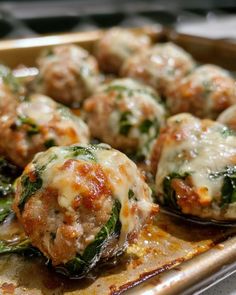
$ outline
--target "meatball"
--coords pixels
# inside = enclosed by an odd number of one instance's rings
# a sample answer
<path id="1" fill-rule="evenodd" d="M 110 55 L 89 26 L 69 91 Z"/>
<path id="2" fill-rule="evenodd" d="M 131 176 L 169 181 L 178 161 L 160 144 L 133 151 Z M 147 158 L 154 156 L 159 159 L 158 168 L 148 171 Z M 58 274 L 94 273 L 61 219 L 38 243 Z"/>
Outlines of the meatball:
<path id="1" fill-rule="evenodd" d="M 106 84 L 102 85 L 95 94 L 86 101 L 84 106 L 87 116 L 88 122 L 92 135 L 100 140 L 109 144 L 115 148 L 119 149 L 128 153 L 136 153 L 141 156 L 146 156 L 153 139 L 155 139 L 160 127 L 164 122 L 165 112 L 163 105 L 160 102 L 157 93 L 151 88 L 143 85 L 131 79 L 118 79 Z"/>
<path id="2" fill-rule="evenodd" d="M 150 47 L 150 38 L 146 35 L 142 34 L 138 34 L 129 30 L 120 28 L 113 28 L 104 33 L 104 34 L 97 44 L 95 54 L 97 58 L 100 68 L 105 72 L 118 74 L 123 63 L 126 59 L 130 57 L 134 54 L 141 51 L 146 48 Z"/>
<path id="3" fill-rule="evenodd" d="M 161 133 L 154 146 L 153 150 L 152 163 L 155 171 L 157 169 L 155 180 L 156 192 L 158 200 L 165 205 L 180 211 L 185 214 L 191 214 L 199 217 L 220 220 L 236 220 L 236 136 L 226 126 L 214 121 L 207 119 L 201 120 L 187 113 L 184 113 L 168 118 L 166 127 L 162 129 Z"/>
<path id="4" fill-rule="evenodd" d="M 99 78 L 98 66 L 94 57 L 89 54 L 86 50 L 74 45 L 63 45 L 54 47 L 43 53 L 37 62 L 39 67 L 39 75 L 36 81 L 36 88 L 37 92 L 43 93 L 64 104 L 75 107 L 81 103 L 85 98 L 91 95 L 94 89 L 98 86 Z"/>
<path id="5" fill-rule="evenodd" d="M 9 112 L 12 112 L 16 108 L 17 100 L 21 100 L 20 99 L 24 94 L 25 89 L 24 91 L 23 85 L 22 87 L 17 80 L 13 75 L 10 69 L 2 65 L 0 65 L 0 116 L 5 115 Z"/>
<path id="6" fill-rule="evenodd" d="M 122 68 L 121 72 L 122 76 L 128 76 L 139 80 L 151 86 L 157 90 L 161 95 L 165 97 L 170 87 L 184 76 L 193 70 L 195 64 L 191 56 L 181 48 L 174 44 L 170 43 L 166 43 L 162 44 L 158 44 L 148 49 L 134 55 L 127 59 Z"/>
<path id="7" fill-rule="evenodd" d="M 236 86 L 235 82 L 226 71 L 215 65 L 203 65 L 198 68 L 171 89 L 167 97 L 167 106 L 172 114 L 184 112 L 189 112 L 201 118 L 210 118 L 214 119 L 225 109 L 236 102 Z"/>
<path id="8" fill-rule="evenodd" d="M 232 106 L 228 108 L 223 112 L 220 115 L 217 119 L 217 121 L 228 126 L 231 129 L 235 131 L 236 131 L 236 105 L 232 105 Z"/>
<path id="9" fill-rule="evenodd" d="M 25 169 L 22 175 L 18 180 L 16 194 L 13 207 L 18 217 L 33 245 L 39 249 L 44 255 L 50 259 L 58 271 L 69 276 L 82 277 L 101 259 L 107 259 L 123 251 L 129 242 L 133 241 L 145 223 L 150 221 L 152 217 L 158 210 L 158 206 L 152 203 L 151 192 L 138 170 L 135 164 L 122 153 L 104 145 L 77 145 L 66 147 L 52 147 L 48 151 L 37 154 L 33 160 Z"/>
<path id="10" fill-rule="evenodd" d="M 0 144 L 0 150 L 2 150 L 4 154 L 16 164 L 24 168 L 36 153 L 55 145 L 70 145 L 76 143 L 87 143 L 89 139 L 89 131 L 87 125 L 78 117 L 72 114 L 69 109 L 55 102 L 50 98 L 40 94 L 35 94 L 28 97 L 26 101 L 18 102 L 14 100 L 9 101 L 12 106 L 9 113 L 9 107 L 5 110 L 5 104 L 1 107 L 0 126 L 2 137 Z"/>

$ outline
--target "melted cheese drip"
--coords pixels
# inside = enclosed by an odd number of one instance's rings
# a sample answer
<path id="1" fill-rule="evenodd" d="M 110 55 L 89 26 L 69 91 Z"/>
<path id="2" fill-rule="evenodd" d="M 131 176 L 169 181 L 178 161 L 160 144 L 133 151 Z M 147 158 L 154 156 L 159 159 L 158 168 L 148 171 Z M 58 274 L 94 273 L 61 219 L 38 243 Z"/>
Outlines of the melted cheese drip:
<path id="1" fill-rule="evenodd" d="M 119 151 L 112 149 L 106 150 L 102 149 L 98 149 L 92 151 L 107 177 L 113 194 L 113 197 L 119 200 L 121 204 L 120 219 L 122 226 L 119 242 L 120 246 L 124 245 L 127 238 L 128 234 L 139 229 L 154 209 L 151 196 L 151 191 L 147 185 L 143 180 L 135 164 Z M 70 180 L 74 178 L 73 174 L 74 172 L 73 166 L 68 169 L 61 171 L 60 168 L 68 157 L 68 151 L 66 151 L 62 148 L 56 148 L 55 147 L 48 150 L 47 152 L 38 154 L 35 159 L 36 164 L 40 166 L 48 163 L 47 167 L 43 173 L 42 177 L 43 181 L 43 188 L 50 186 L 56 188 L 59 193 L 58 201 L 61 206 L 70 211 L 73 210 L 72 203 L 75 198 L 80 193 L 71 184 Z M 55 148 L 56 150 L 57 158 L 51 162 L 49 160 L 50 154 L 53 156 Z M 134 193 L 135 199 L 129 200 L 129 192 L 130 188 Z M 79 178 L 75 180 L 79 182 L 83 180 Z"/>
<path id="2" fill-rule="evenodd" d="M 152 209 L 151 191 L 141 178 L 138 170 L 135 164 L 130 160 L 126 156 L 120 152 L 115 150 L 97 150 L 96 153 L 98 160 L 107 176 L 111 185 L 114 197 L 120 201 L 121 205 L 120 219 L 122 226 L 120 238 L 119 242 L 122 246 L 124 244 L 128 234 L 135 230 L 138 230 L 140 225 L 142 225 L 143 221 L 138 219 L 137 213 L 133 213 L 131 209 L 135 204 L 131 201 L 130 201 L 128 197 L 130 188 L 132 189 L 137 200 L 136 206 L 137 204 L 138 209 L 142 211 L 144 220 L 148 217 Z"/>
<path id="3" fill-rule="evenodd" d="M 169 141 L 164 145 L 158 167 L 158 171 L 156 177 L 156 181 L 158 192 L 163 193 L 162 183 L 164 178 L 171 173 L 174 172 L 181 174 L 188 172 L 191 174 L 192 181 L 200 197 L 200 202 L 210 201 L 216 197 L 219 198 L 223 182 L 223 176 L 216 178 L 210 176 L 212 173 L 224 171 L 225 167 L 235 164 L 236 148 L 236 139 L 232 136 L 225 137 L 221 132 L 225 126 L 217 123 L 212 123 L 207 127 L 205 131 L 202 131 L 202 121 L 188 114 L 181 114 L 170 118 L 168 121 L 168 125 L 174 125 L 178 126 L 178 131 L 185 134 L 185 138 L 180 141 Z"/>

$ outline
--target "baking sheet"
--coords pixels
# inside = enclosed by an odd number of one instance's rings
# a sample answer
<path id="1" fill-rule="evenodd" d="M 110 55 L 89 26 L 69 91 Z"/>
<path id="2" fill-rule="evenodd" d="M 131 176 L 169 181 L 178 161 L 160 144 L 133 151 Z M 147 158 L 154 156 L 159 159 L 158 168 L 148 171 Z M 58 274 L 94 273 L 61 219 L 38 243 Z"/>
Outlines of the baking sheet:
<path id="1" fill-rule="evenodd" d="M 175 218 L 163 214 L 159 214 L 156 219 L 153 226 L 149 226 L 143 230 L 137 243 L 129 247 L 125 254 L 117 259 L 91 273 L 91 278 L 79 281 L 66 279 L 58 276 L 51 270 L 46 267 L 40 259 L 30 258 L 32 259 L 23 258 L 16 255 L 11 255 L 1 256 L 0 261 L 0 284 L 3 292 L 6 288 L 11 288 L 24 294 L 51 294 L 78 294 L 82 295 L 103 294 L 119 294 L 154 276 L 156 277 L 141 288 L 141 295 L 144 288 L 149 290 L 153 288 L 156 294 L 165 294 L 167 288 L 171 289 L 175 283 L 179 280 L 179 270 L 175 268 L 176 275 L 171 276 L 172 280 L 170 285 L 167 284 L 164 289 L 164 293 L 158 289 L 166 280 L 157 275 L 165 272 L 169 269 L 178 266 L 183 262 L 208 250 L 213 247 L 217 248 L 217 253 L 223 253 L 229 248 L 219 244 L 233 235 L 236 231 L 234 228 L 228 229 L 211 226 L 203 226 L 186 223 Z M 203 265 L 199 265 L 199 261 L 193 259 L 191 262 L 193 266 L 193 270 L 197 270 L 197 273 L 202 271 L 205 262 L 203 260 Z M 195 277 L 196 273 L 191 272 L 189 275 Z M 217 255 L 214 260 L 214 264 L 219 257 Z M 210 269 L 206 269 L 205 272 L 210 272 Z M 136 290 L 133 294 L 138 294 Z M 181 277 L 181 285 L 183 281 Z M 155 284 L 157 289 L 154 288 Z"/>
<path id="2" fill-rule="evenodd" d="M 178 294 L 197 284 L 205 278 L 209 277 L 224 266 L 233 262 L 236 258 L 236 229 L 232 228 L 227 229 L 215 226 L 205 226 L 188 223 L 162 213 L 157 216 L 154 225 L 143 230 L 136 244 L 130 246 L 124 255 L 94 271 L 90 278 L 79 281 L 73 281 L 60 277 L 44 265 L 44 261 L 35 258 L 27 259 L 14 255 L 0 256 L 0 294 L 51 294 L 90 294 L 120 294 L 128 290 L 133 294 L 145 294 L 145 290 L 153 294 Z M 80 44 L 90 50 L 101 35 L 101 31 L 76 33 L 27 39 L 4 41 L 0 41 L 0 60 L 13 68 L 23 63 L 28 66 L 34 66 L 36 57 L 41 50 L 52 45 L 72 43 Z M 232 70 L 236 69 L 236 64 L 234 60 L 236 56 L 236 45 L 224 43 L 220 43 L 224 51 L 221 55 L 227 57 L 219 59 L 219 54 L 214 55 L 214 48 L 217 48 L 217 42 L 201 38 L 180 35 L 168 30 L 160 31 L 153 28 L 136 29 L 137 33 L 144 31 L 151 35 L 154 40 L 172 40 L 184 47 L 200 61 L 204 61 L 208 58 L 209 62 L 214 62 Z M 134 287 L 143 282 L 140 286 Z"/>

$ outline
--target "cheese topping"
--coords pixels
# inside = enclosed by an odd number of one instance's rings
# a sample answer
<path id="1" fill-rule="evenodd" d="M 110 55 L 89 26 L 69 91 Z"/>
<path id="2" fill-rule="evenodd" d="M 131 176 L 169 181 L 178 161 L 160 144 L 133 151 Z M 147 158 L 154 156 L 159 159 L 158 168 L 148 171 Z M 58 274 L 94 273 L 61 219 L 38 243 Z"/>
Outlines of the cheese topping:
<path id="1" fill-rule="evenodd" d="M 165 142 L 165 144 L 162 150 L 161 157 L 158 165 L 158 169 L 156 177 L 156 182 L 159 193 L 163 193 L 162 183 L 164 178 L 171 173 L 175 172 L 181 175 L 187 172 L 191 176 L 192 184 L 198 191 L 201 203 L 214 199 L 218 199 L 220 196 L 224 176 L 214 177 L 214 174 L 224 171 L 226 167 L 235 165 L 236 153 L 236 137 L 231 135 L 224 135 L 226 128 L 224 125 L 211 121 L 205 120 L 202 121 L 188 114 L 181 114 L 172 117 L 167 121 L 167 126 L 175 129 L 175 138 Z"/>
<path id="2" fill-rule="evenodd" d="M 32 119 L 35 124 L 42 127 L 43 129 L 48 125 L 52 127 L 48 129 L 48 137 L 56 137 L 58 145 L 67 145 L 76 142 L 70 139 L 77 138 L 77 141 L 83 143 L 87 143 L 89 136 L 89 132 L 88 128 L 84 122 L 77 116 L 73 115 L 66 107 L 59 104 L 54 101 L 50 98 L 41 94 L 34 94 L 29 97 L 29 100 L 21 103 L 17 108 L 17 114 L 19 117 Z M 62 131 L 58 132 L 59 136 L 54 133 L 54 128 Z"/>
<path id="3" fill-rule="evenodd" d="M 121 204 L 120 221 L 122 225 L 119 242 L 120 246 L 124 244 L 129 233 L 134 231 L 138 231 L 145 221 L 155 209 L 151 197 L 151 191 L 147 185 L 143 180 L 135 164 L 119 151 L 110 148 L 107 145 L 106 148 L 91 148 L 90 150 L 96 159 L 96 163 L 85 157 L 73 156 L 69 148 L 60 148 L 54 147 L 48 150 L 47 152 L 38 154 L 35 158 L 34 162 L 37 167 L 46 167 L 41 176 L 44 188 L 49 186 L 58 190 L 58 203 L 68 211 L 74 210 L 72 206 L 73 200 L 81 193 L 73 184 L 73 182 L 80 183 L 86 179 L 76 174 L 73 164 L 69 169 L 62 170 L 61 168 L 67 159 L 77 159 L 78 161 L 86 163 L 99 164 L 103 172 L 106 176 L 114 199 L 118 199 Z"/>

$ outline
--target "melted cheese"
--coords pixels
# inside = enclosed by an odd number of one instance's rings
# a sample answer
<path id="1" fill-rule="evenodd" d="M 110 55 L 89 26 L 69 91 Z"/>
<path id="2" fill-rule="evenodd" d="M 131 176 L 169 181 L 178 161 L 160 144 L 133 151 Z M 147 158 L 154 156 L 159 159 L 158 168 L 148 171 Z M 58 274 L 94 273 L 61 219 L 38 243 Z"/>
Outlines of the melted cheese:
<path id="1" fill-rule="evenodd" d="M 76 142 L 71 140 L 70 135 L 70 130 L 72 130 L 77 138 L 77 141 L 81 143 L 87 143 L 89 138 L 89 131 L 87 126 L 79 117 L 72 114 L 68 108 L 61 106 L 50 98 L 44 95 L 40 94 L 34 94 L 30 96 L 29 100 L 21 103 L 17 108 L 17 112 L 18 116 L 23 117 L 30 118 L 38 125 L 44 127 L 48 124 L 62 131 L 57 133 L 57 141 L 56 139 L 58 145 L 66 145 Z M 48 128 L 48 138 L 54 138 L 55 136 L 53 128 Z"/>
<path id="2" fill-rule="evenodd" d="M 203 132 L 202 127 L 202 121 L 188 114 L 182 114 L 171 117 L 168 121 L 168 126 L 176 125 L 178 131 L 184 133 L 184 139 L 180 141 L 169 141 L 164 144 L 158 166 L 158 171 L 156 177 L 156 182 L 159 193 L 163 193 L 162 181 L 168 175 L 174 172 L 181 174 L 188 172 L 191 176 L 192 181 L 200 196 L 202 203 L 206 202 L 215 198 L 219 198 L 223 182 L 223 176 L 215 178 L 210 175 L 224 170 L 227 166 L 231 166 L 235 164 L 236 150 L 236 138 L 233 136 L 224 136 L 222 133 L 225 127 L 218 123 L 211 122 Z"/>
<path id="3" fill-rule="evenodd" d="M 121 205 L 120 219 L 122 226 L 121 234 L 120 239 L 120 245 L 124 244 L 128 234 L 135 230 L 138 230 L 143 221 L 138 219 L 137 213 L 131 213 L 133 212 L 132 208 L 134 204 L 128 197 L 130 188 L 132 190 L 137 200 L 136 206 L 137 204 L 138 209 L 142 211 L 144 220 L 149 216 L 152 209 L 151 191 L 147 186 L 145 182 L 142 180 L 136 165 L 123 154 L 121 152 L 114 150 L 97 150 L 96 153 L 98 160 L 106 174 L 112 187 L 114 197 L 120 201 Z"/>
<path id="4" fill-rule="evenodd" d="M 119 241 L 120 246 L 124 245 L 127 238 L 128 234 L 134 231 L 138 231 L 145 221 L 150 215 L 154 208 L 151 197 L 151 191 L 143 180 L 135 164 L 122 153 L 113 149 L 94 149 L 92 152 L 96 158 L 107 178 L 111 189 L 113 197 L 119 200 L 121 204 L 120 220 L 122 225 L 120 238 Z M 67 159 L 71 158 L 68 152 L 63 148 L 54 147 L 43 153 L 37 155 L 34 162 L 39 166 L 44 166 L 47 162 L 47 166 L 42 174 L 43 184 L 43 189 L 49 186 L 58 190 L 59 194 L 58 200 L 59 204 L 67 210 L 72 210 L 72 203 L 76 196 L 78 196 L 80 192 L 72 185 L 74 178 L 74 169 L 73 165 L 68 169 L 62 171 L 60 168 Z M 134 198 L 129 201 L 129 192 L 130 188 L 134 193 Z M 85 181 L 81 178 L 76 176 L 76 182 Z M 49 160 L 56 154 L 57 158 L 51 161 Z M 80 161 L 84 160 L 78 159 Z"/>

